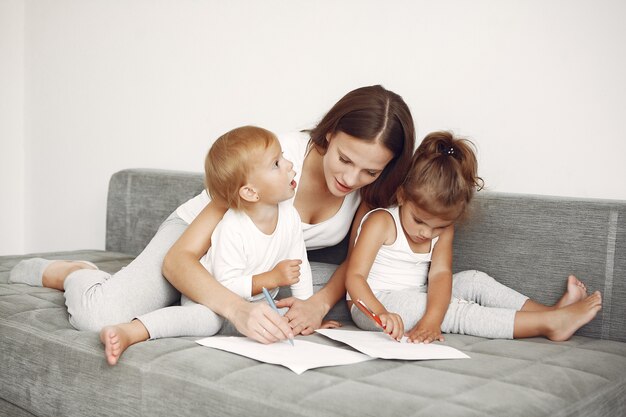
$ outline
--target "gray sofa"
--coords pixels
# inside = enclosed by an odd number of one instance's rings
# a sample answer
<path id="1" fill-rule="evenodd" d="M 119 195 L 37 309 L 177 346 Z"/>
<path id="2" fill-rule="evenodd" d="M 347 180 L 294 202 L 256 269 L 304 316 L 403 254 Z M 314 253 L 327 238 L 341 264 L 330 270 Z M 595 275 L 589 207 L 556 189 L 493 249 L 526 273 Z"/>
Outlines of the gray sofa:
<path id="1" fill-rule="evenodd" d="M 138 344 L 129 348 L 116 367 L 107 366 L 97 332 L 78 332 L 69 325 L 62 292 L 7 283 L 10 269 L 24 256 L 0 256 L 0 416 L 201 416 L 537 416 L 622 416 L 626 414 L 626 202 L 560 198 L 480 192 L 470 221 L 457 229 L 454 270 L 481 269 L 506 284 L 544 303 L 554 303 L 564 291 L 567 274 L 572 273 L 583 279 L 591 290 L 601 290 L 605 306 L 598 316 L 567 342 L 555 343 L 542 338 L 509 341 L 448 334 L 446 343 L 467 353 L 472 359 L 436 361 L 395 361 L 375 360 L 354 365 L 313 369 L 299 376 L 283 367 L 261 363 L 248 358 L 200 346 L 191 338 L 166 339 Z M 121 171 L 112 176 L 108 196 L 106 249 L 36 254 L 56 259 L 88 259 L 111 273 L 128 263 L 145 245 L 163 219 L 180 203 L 203 189 L 201 174 L 138 169 Z M 321 286 L 346 250 L 345 242 L 339 246 L 310 253 L 317 287 Z M 339 303 L 330 315 L 350 325 L 345 305 Z M 339 345 L 314 334 L 308 340 Z"/>

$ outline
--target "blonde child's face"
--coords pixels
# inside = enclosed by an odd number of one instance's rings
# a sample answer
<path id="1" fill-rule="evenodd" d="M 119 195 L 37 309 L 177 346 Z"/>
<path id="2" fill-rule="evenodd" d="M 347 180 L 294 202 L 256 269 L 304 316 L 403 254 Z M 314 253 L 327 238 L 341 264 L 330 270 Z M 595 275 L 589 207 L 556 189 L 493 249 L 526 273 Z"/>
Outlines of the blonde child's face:
<path id="1" fill-rule="evenodd" d="M 329 190 L 335 197 L 342 197 L 375 181 L 388 163 L 393 159 L 393 153 L 383 145 L 377 142 L 370 142 L 359 139 L 340 131 L 333 135 L 327 135 L 328 147 L 323 159 L 323 166 L 326 183 Z"/>
<path id="2" fill-rule="evenodd" d="M 454 219 L 448 219 L 430 213 L 413 203 L 408 201 L 400 202 L 400 219 L 404 232 L 408 239 L 416 244 L 420 244 L 429 241 L 438 236 L 448 227 L 454 223 Z"/>
<path id="3" fill-rule="evenodd" d="M 296 174 L 293 168 L 293 163 L 283 157 L 282 150 L 278 141 L 274 141 L 269 147 L 261 152 L 259 157 L 249 175 L 249 181 L 255 188 L 259 196 L 259 200 L 268 204 L 276 204 L 294 197 L 296 184 L 294 178 Z"/>

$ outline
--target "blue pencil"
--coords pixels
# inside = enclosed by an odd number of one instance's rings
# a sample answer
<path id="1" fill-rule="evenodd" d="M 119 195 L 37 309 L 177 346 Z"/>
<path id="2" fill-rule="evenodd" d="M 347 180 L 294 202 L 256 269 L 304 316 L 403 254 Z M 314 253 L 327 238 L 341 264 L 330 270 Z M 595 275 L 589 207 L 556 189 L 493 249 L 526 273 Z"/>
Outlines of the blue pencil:
<path id="1" fill-rule="evenodd" d="M 273 310 L 280 315 L 280 314 L 276 305 L 273 299 L 265 287 L 262 287 L 262 290 L 265 297 L 268 303 Z M 288 338 L 289 343 L 294 347 L 294 343 L 293 338 Z"/>

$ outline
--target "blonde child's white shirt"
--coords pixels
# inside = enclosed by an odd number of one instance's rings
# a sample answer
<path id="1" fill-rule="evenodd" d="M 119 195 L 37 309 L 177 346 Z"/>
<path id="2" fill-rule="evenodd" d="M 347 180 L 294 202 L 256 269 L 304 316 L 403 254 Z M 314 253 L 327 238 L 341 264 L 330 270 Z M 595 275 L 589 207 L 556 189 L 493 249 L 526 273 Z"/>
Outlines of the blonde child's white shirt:
<path id="1" fill-rule="evenodd" d="M 306 249 L 313 250 L 331 246 L 340 242 L 348 234 L 352 221 L 361 201 L 360 192 L 356 191 L 346 195 L 339 210 L 330 218 L 322 222 L 315 224 L 301 223 Z M 284 157 L 293 163 L 296 174 L 295 179 L 297 183 L 296 194 L 299 186 L 304 160 L 309 150 L 309 134 L 305 132 L 293 132 L 277 136 L 283 151 Z M 177 208 L 175 213 L 189 225 L 211 200 L 206 190 L 199 194 Z M 293 204 L 293 198 L 289 201 Z"/>
<path id="2" fill-rule="evenodd" d="M 262 233 L 245 212 L 229 209 L 216 227 L 211 238 L 212 244 L 208 252 L 200 260 L 203 266 L 210 272 L 227 288 L 248 300 L 252 300 L 252 276 L 272 270 L 281 261 L 288 259 L 301 259 L 299 282 L 290 286 L 293 296 L 303 300 L 313 295 L 311 270 L 308 260 L 300 223 L 300 217 L 290 201 L 286 201 L 279 204 L 279 212 L 277 224 L 272 234 Z"/>
<path id="3" fill-rule="evenodd" d="M 379 208 L 370 211 L 363 217 L 357 233 L 357 242 L 363 224 L 370 214 L 379 210 L 384 210 L 392 216 L 396 229 L 396 238 L 394 242 L 388 245 L 382 245 L 377 254 L 366 281 L 374 293 L 378 291 L 390 291 L 412 289 L 421 289 L 426 290 L 427 278 L 434 247 L 438 240 L 438 236 L 432 239 L 429 253 L 414 253 L 410 247 L 402 228 L 398 206 L 393 206 L 387 209 Z"/>

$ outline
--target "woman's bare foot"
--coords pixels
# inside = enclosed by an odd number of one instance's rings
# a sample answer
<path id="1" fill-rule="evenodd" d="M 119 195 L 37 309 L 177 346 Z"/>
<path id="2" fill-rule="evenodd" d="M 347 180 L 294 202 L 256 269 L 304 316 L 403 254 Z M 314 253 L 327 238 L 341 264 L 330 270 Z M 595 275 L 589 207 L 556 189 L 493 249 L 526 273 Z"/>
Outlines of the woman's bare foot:
<path id="1" fill-rule="evenodd" d="M 143 325 L 139 320 L 133 320 L 133 322 L 104 327 L 100 332 L 100 339 L 104 346 L 105 352 L 105 357 L 109 365 L 116 365 L 120 357 L 128 347 L 136 343 L 147 340 L 149 336 L 147 331 Z"/>
<path id="2" fill-rule="evenodd" d="M 50 263 L 43 272 L 42 283 L 44 287 L 60 290 L 64 290 L 64 282 L 68 275 L 80 269 L 97 269 L 93 264 L 81 261 L 72 261 L 58 260 Z"/>
<path id="3" fill-rule="evenodd" d="M 569 275 L 567 282 L 567 287 L 566 291 L 558 302 L 553 306 L 556 308 L 562 308 L 575 303 L 587 297 L 587 290 L 585 284 L 581 281 L 577 279 L 574 275 Z"/>
<path id="4" fill-rule="evenodd" d="M 548 329 L 544 335 L 553 341 L 563 341 L 567 340 L 580 328 L 592 320 L 602 307 L 602 301 L 600 292 L 596 291 L 591 295 L 579 301 L 557 310 L 548 313 L 550 318 L 547 322 Z"/>
<path id="5" fill-rule="evenodd" d="M 123 352 L 124 352 L 128 345 L 126 342 L 123 347 L 119 336 L 124 332 L 119 328 L 120 326 L 107 326 L 102 329 L 100 333 L 100 339 L 104 346 L 105 350 L 105 357 L 109 365 L 115 365 Z M 122 336 L 122 340 L 127 338 Z"/>

